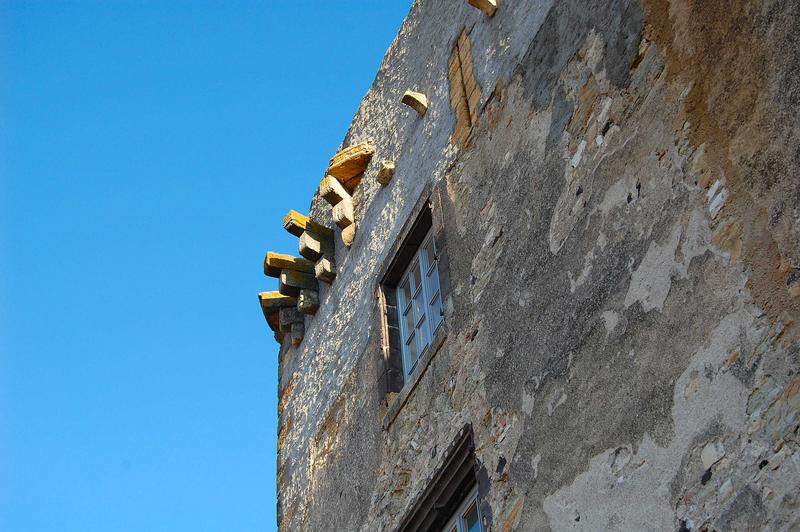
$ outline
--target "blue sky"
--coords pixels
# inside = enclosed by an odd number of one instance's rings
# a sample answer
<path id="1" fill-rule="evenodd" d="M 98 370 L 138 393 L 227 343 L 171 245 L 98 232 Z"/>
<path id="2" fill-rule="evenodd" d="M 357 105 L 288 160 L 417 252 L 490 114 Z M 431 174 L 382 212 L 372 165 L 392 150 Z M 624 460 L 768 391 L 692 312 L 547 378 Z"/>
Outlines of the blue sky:
<path id="1" fill-rule="evenodd" d="M 0 2 L 0 529 L 6 532 L 73 531 L 253 531 L 275 529 L 275 473 L 277 348 L 259 310 L 256 293 L 276 286 L 260 272 L 265 250 L 296 252 L 296 239 L 283 232 L 280 221 L 287 209 L 307 210 L 314 189 L 411 4 L 410 0 L 242 2 Z"/>

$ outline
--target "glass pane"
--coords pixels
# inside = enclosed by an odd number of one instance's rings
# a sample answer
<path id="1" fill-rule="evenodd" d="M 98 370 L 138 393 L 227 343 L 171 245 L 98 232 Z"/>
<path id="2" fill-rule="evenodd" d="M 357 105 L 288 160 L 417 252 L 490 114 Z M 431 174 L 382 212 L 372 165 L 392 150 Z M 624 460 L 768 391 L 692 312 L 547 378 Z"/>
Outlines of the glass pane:
<path id="1" fill-rule="evenodd" d="M 400 290 L 402 301 L 398 302 L 402 309 L 404 309 L 410 304 L 411 300 L 411 293 L 408 279 L 406 279 L 401 286 Z"/>
<path id="2" fill-rule="evenodd" d="M 439 290 L 440 285 L 439 280 L 438 269 L 434 268 L 430 273 L 428 279 L 428 293 L 430 298 L 433 299 L 434 296 Z"/>
<path id="3" fill-rule="evenodd" d="M 466 528 L 466 532 L 480 532 L 481 529 L 479 521 L 478 510 L 474 501 L 463 515 Z"/>
<path id="4" fill-rule="evenodd" d="M 423 292 L 421 289 L 417 294 L 414 299 L 414 313 L 416 318 L 416 322 L 419 323 L 425 314 L 425 305 Z"/>
<path id="5" fill-rule="evenodd" d="M 416 261 L 412 269 L 409 273 L 409 277 L 412 278 L 413 282 L 412 287 L 415 292 L 420 288 L 419 280 L 421 279 L 420 274 L 420 270 L 419 261 Z"/>
<path id="6" fill-rule="evenodd" d="M 408 340 L 405 347 L 406 355 L 406 364 L 407 372 L 410 374 L 417 360 L 418 354 L 417 346 L 416 335 L 412 334 L 412 336 Z"/>
<path id="7" fill-rule="evenodd" d="M 423 317 L 423 322 L 420 323 L 416 333 L 418 340 L 418 352 L 420 355 L 429 344 L 429 337 L 427 329 L 427 324 L 424 320 L 424 315 Z"/>
<path id="8" fill-rule="evenodd" d="M 434 300 L 429 307 L 430 311 L 429 313 L 431 321 L 431 327 L 433 333 L 438 326 L 442 319 L 441 300 L 440 296 L 438 293 L 434 296 Z"/>
<path id="9" fill-rule="evenodd" d="M 428 270 L 429 271 L 434 264 L 436 260 L 434 247 L 433 238 L 431 238 L 425 242 L 422 252 L 425 259 L 425 263 Z"/>
<path id="10" fill-rule="evenodd" d="M 403 317 L 404 333 L 404 340 L 407 340 L 410 335 L 413 334 L 415 327 L 414 319 L 413 317 L 414 315 L 411 309 L 408 309 Z"/>

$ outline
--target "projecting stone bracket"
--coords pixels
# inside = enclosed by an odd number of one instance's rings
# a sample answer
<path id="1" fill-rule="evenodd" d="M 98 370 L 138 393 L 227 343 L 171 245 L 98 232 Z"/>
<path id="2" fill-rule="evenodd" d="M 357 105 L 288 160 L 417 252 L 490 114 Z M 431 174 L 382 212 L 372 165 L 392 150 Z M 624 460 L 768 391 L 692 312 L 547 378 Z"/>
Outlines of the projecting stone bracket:
<path id="1" fill-rule="evenodd" d="M 330 175 L 326 175 L 321 181 L 319 187 L 319 194 L 324 199 L 332 206 L 332 217 L 334 221 L 342 230 L 342 240 L 345 246 L 349 248 L 355 235 L 355 209 L 353 200 L 351 196 L 338 179 Z"/>
<path id="2" fill-rule="evenodd" d="M 302 341 L 305 332 L 304 317 L 295 306 L 288 308 L 284 308 L 279 311 L 279 323 L 280 331 L 286 333 L 290 334 L 292 345 L 299 345 Z"/>
<path id="3" fill-rule="evenodd" d="M 348 147 L 338 152 L 331 159 L 325 177 L 320 183 L 319 194 L 333 207 L 332 216 L 334 221 L 341 230 L 342 243 L 349 248 L 353 243 L 356 231 L 355 216 L 355 206 L 351 195 L 361 180 L 375 150 L 374 146 L 368 142 L 363 142 Z"/>
<path id="4" fill-rule="evenodd" d="M 318 290 L 318 280 L 311 274 L 288 270 L 282 270 L 279 279 L 279 292 L 284 295 L 294 297 L 298 297 L 302 289 Z"/>
<path id="5" fill-rule="evenodd" d="M 289 233 L 299 237 L 298 248 L 298 253 L 307 260 L 312 262 L 315 266 L 307 273 L 314 273 L 316 278 L 330 284 L 335 278 L 334 255 L 335 248 L 334 243 L 334 233 L 332 229 L 326 227 L 295 211 L 290 210 L 283 219 L 283 226 Z M 325 262 L 321 265 L 317 265 L 323 258 Z"/>
<path id="6" fill-rule="evenodd" d="M 363 142 L 348 147 L 336 153 L 330 160 L 326 175 L 335 177 L 351 195 L 354 190 L 360 182 L 367 167 L 375 151 L 374 146 L 369 142 Z"/>
<path id="7" fill-rule="evenodd" d="M 394 174 L 395 168 L 394 162 L 390 160 L 385 160 L 381 162 L 381 166 L 376 176 L 376 179 L 381 186 L 387 186 L 391 180 Z"/>
<path id="8" fill-rule="evenodd" d="M 320 305 L 319 295 L 318 291 L 309 289 L 301 289 L 297 302 L 297 307 L 300 312 L 304 314 L 315 315 Z"/>
<path id="9" fill-rule="evenodd" d="M 279 278 L 282 270 L 290 270 L 307 273 L 314 273 L 314 263 L 306 259 L 272 252 L 271 251 L 266 254 L 264 262 L 264 274 L 270 277 Z"/>
<path id="10" fill-rule="evenodd" d="M 420 115 L 425 115 L 428 107 L 428 100 L 426 96 L 419 92 L 408 90 L 403 95 L 400 102 L 411 107 Z"/>
<path id="11" fill-rule="evenodd" d="M 335 269 L 335 264 L 332 258 L 322 257 L 315 263 L 314 269 L 316 278 L 330 284 L 334 282 L 336 276 Z"/>
<path id="12" fill-rule="evenodd" d="M 492 17 L 495 13 L 497 8 L 497 4 L 496 0 L 468 0 L 468 3 L 474 7 L 481 10 L 486 16 Z"/>
<path id="13" fill-rule="evenodd" d="M 288 308 L 295 308 L 297 305 L 297 299 L 293 297 L 283 295 L 276 291 L 271 292 L 262 292 L 258 294 L 260 305 L 266 321 L 271 330 L 275 333 L 276 340 L 280 342 L 283 335 L 280 329 L 280 322 L 279 313 L 281 309 Z"/>

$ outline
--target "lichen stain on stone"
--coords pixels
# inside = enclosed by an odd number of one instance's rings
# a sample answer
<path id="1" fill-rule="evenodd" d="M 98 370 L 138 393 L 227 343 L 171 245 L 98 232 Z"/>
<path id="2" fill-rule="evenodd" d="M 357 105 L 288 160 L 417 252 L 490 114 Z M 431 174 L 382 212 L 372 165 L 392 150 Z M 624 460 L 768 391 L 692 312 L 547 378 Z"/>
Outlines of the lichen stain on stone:
<path id="1" fill-rule="evenodd" d="M 718 239 L 734 259 L 740 257 L 750 276 L 748 286 L 755 299 L 774 322 L 781 320 L 787 327 L 786 340 L 800 337 L 800 300 L 787 293 L 785 275 L 779 269 L 782 259 L 800 266 L 800 237 L 796 219 L 800 189 L 800 178 L 794 171 L 800 162 L 797 133 L 791 129 L 798 120 L 798 98 L 782 92 L 787 84 L 797 82 L 789 77 L 798 69 L 798 54 L 775 55 L 775 49 L 794 49 L 800 6 L 795 2 L 769 2 L 762 4 L 745 0 L 727 2 L 724 8 L 708 2 L 645 0 L 648 37 L 654 41 L 665 56 L 670 82 L 690 88 L 684 103 L 685 117 L 689 125 L 689 139 L 695 147 L 704 146 L 708 165 L 719 169 L 731 194 L 721 212 L 722 233 Z"/>

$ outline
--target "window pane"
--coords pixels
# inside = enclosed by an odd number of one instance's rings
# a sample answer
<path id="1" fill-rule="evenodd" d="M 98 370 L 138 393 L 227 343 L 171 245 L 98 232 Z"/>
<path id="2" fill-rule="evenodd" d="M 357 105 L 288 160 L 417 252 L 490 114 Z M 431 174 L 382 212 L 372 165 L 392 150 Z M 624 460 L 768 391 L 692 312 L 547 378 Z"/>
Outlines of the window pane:
<path id="1" fill-rule="evenodd" d="M 412 334 L 405 345 L 406 360 L 406 364 L 407 372 L 410 374 L 417 360 L 418 354 L 417 346 L 416 335 Z"/>
<path id="2" fill-rule="evenodd" d="M 481 529 L 479 521 L 478 510 L 474 501 L 469 508 L 464 514 L 464 520 L 466 527 L 466 532 L 480 532 Z"/>
<path id="3" fill-rule="evenodd" d="M 403 317 L 404 333 L 404 340 L 407 340 L 410 335 L 414 332 L 415 326 L 415 321 L 413 317 L 414 315 L 410 307 L 406 312 Z"/>
<path id="4" fill-rule="evenodd" d="M 408 278 L 403 283 L 400 290 L 402 299 L 403 300 L 399 302 L 402 309 L 404 309 L 410 304 L 411 300 L 411 293 Z"/>
<path id="5" fill-rule="evenodd" d="M 420 285 L 420 270 L 419 261 L 416 261 L 412 269 L 409 273 L 409 277 L 413 279 L 413 283 L 412 287 L 415 292 L 419 289 Z"/>
<path id="6" fill-rule="evenodd" d="M 436 260 L 434 246 L 434 242 L 433 238 L 429 238 L 425 243 L 421 253 L 422 253 L 425 258 L 425 263 L 428 270 L 433 266 Z"/>
<path id="7" fill-rule="evenodd" d="M 430 336 L 428 333 L 428 325 L 425 321 L 425 316 L 423 316 L 421 321 L 417 326 L 417 336 L 419 336 L 419 351 L 421 354 L 430 341 Z"/>
<path id="8" fill-rule="evenodd" d="M 429 307 L 430 311 L 429 313 L 431 322 L 431 330 L 432 334 L 435 331 L 442 319 L 441 298 L 438 293 L 434 296 L 434 300 Z"/>
<path id="9" fill-rule="evenodd" d="M 425 314 L 425 308 L 424 295 L 421 289 L 417 294 L 414 299 L 414 312 L 416 320 L 416 323 L 419 323 Z"/>
<path id="10" fill-rule="evenodd" d="M 440 284 L 439 280 L 438 269 L 434 268 L 430 273 L 428 279 L 428 292 L 429 296 L 432 300 L 434 296 L 439 290 Z"/>
<path id="11" fill-rule="evenodd" d="M 418 330 L 417 333 L 417 357 L 421 356 L 426 347 L 428 347 L 428 341 L 425 337 L 422 330 Z M 422 324 L 425 325 L 427 328 L 427 324 Z"/>

